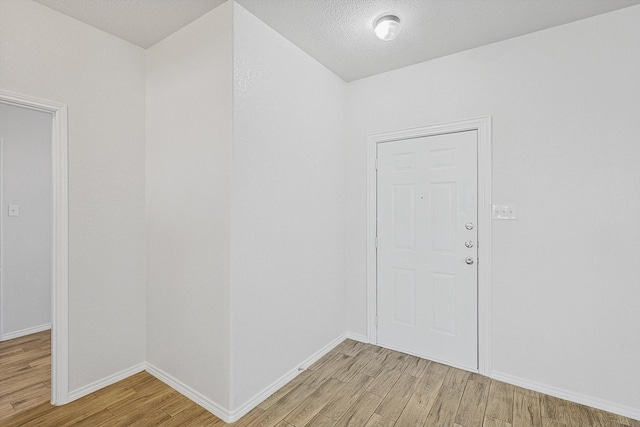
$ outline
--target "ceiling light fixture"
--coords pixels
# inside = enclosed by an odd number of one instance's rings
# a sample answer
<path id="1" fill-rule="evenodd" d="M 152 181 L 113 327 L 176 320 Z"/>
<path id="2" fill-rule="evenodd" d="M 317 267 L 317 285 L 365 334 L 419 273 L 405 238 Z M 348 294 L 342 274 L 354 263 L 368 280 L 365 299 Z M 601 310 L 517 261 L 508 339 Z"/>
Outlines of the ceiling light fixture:
<path id="1" fill-rule="evenodd" d="M 394 39 L 399 33 L 401 29 L 400 20 L 397 16 L 393 15 L 386 15 L 379 18 L 375 21 L 374 28 L 375 33 L 378 38 L 384 41 L 389 41 Z"/>

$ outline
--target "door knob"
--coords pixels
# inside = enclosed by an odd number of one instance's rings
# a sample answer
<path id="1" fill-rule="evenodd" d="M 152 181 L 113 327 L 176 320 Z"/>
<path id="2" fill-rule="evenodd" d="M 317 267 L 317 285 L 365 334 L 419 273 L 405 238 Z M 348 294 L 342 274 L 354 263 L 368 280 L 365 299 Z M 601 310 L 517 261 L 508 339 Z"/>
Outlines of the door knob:
<path id="1" fill-rule="evenodd" d="M 473 241 L 469 240 L 468 239 L 465 243 L 465 247 L 468 248 L 472 248 L 474 246 Z"/>
<path id="2" fill-rule="evenodd" d="M 473 223 L 469 222 L 465 224 L 465 228 L 468 230 L 472 230 L 474 227 Z"/>
<path id="3" fill-rule="evenodd" d="M 474 259 L 470 257 L 467 257 L 465 260 L 466 264 L 470 265 L 474 264 Z"/>

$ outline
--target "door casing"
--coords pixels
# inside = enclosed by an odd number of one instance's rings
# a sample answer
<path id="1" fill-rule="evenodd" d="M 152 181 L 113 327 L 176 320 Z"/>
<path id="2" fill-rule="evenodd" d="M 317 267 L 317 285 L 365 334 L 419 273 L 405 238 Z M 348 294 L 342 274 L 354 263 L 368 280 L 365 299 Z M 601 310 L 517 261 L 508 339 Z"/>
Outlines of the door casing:
<path id="1" fill-rule="evenodd" d="M 377 314 L 377 251 L 376 247 L 377 231 L 377 176 L 376 172 L 377 148 L 380 143 L 472 130 L 476 130 L 478 138 L 478 358 L 479 374 L 490 375 L 490 364 L 491 262 L 491 116 L 435 125 L 373 134 L 367 137 L 367 279 L 367 329 L 368 341 L 373 344 L 377 344 L 376 318 Z"/>
<path id="2" fill-rule="evenodd" d="M 69 371 L 68 366 L 68 147 L 67 106 L 60 103 L 0 90 L 0 102 L 34 110 L 50 113 L 52 117 L 51 159 L 52 163 L 52 215 L 53 234 L 52 238 L 52 329 L 51 369 L 52 373 L 51 390 L 51 404 L 56 405 L 63 405 L 69 401 L 68 384 Z"/>

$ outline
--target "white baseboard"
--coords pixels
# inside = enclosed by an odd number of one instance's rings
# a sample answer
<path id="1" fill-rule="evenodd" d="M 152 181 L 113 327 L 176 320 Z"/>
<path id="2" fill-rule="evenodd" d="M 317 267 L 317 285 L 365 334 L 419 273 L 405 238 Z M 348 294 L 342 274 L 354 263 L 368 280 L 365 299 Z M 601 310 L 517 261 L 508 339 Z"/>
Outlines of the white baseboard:
<path id="1" fill-rule="evenodd" d="M 601 399 L 573 392 L 547 385 L 524 379 L 507 374 L 493 371 L 490 376 L 495 379 L 511 384 L 559 398 L 617 414 L 634 419 L 640 420 L 640 408 L 633 408 L 617 404 Z"/>
<path id="2" fill-rule="evenodd" d="M 219 404 L 211 400 L 174 377 L 153 365 L 147 362 L 141 363 L 70 392 L 68 402 L 73 401 L 135 374 L 146 370 L 147 372 L 226 422 L 232 423 L 238 420 L 272 394 L 290 381 L 307 368 L 326 354 L 347 338 L 345 333 L 336 338 L 257 394 L 235 410 L 230 411 Z"/>
<path id="3" fill-rule="evenodd" d="M 229 422 L 235 422 L 250 411 L 275 392 L 281 388 L 293 379 L 303 371 L 333 349 L 347 338 L 347 334 L 342 334 L 302 362 L 297 366 L 282 376 L 246 402 L 230 413 L 230 419 L 224 421 Z"/>
<path id="4" fill-rule="evenodd" d="M 146 366 L 145 362 L 133 366 L 94 382 L 85 386 L 72 391 L 69 394 L 69 398 L 67 403 L 75 400 L 92 393 L 102 388 L 113 384 L 137 373 L 144 371 Z"/>
<path id="5" fill-rule="evenodd" d="M 346 338 L 365 343 L 370 343 L 368 336 L 351 332 L 347 332 L 346 334 Z"/>
<path id="6" fill-rule="evenodd" d="M 0 334 L 0 342 L 22 337 L 24 336 L 51 329 L 51 323 L 41 325 L 24 329 L 17 331 L 4 334 Z"/>
<path id="7" fill-rule="evenodd" d="M 146 366 L 146 371 L 175 390 L 182 394 L 219 418 L 228 423 L 229 423 L 231 418 L 228 410 L 221 405 L 213 401 L 169 374 L 151 364 L 147 363 Z"/>
<path id="8" fill-rule="evenodd" d="M 367 343 L 367 336 L 347 332 L 339 336 L 258 393 L 252 398 L 232 411 L 209 399 L 185 384 L 160 369 L 148 363 L 144 362 L 131 367 L 75 390 L 69 393 L 69 402 L 94 392 L 144 370 L 226 422 L 233 423 L 249 412 L 273 393 L 285 385 L 347 338 Z M 640 408 L 633 408 L 551 386 L 495 371 L 489 377 L 514 385 L 617 414 L 634 419 L 640 420 Z"/>

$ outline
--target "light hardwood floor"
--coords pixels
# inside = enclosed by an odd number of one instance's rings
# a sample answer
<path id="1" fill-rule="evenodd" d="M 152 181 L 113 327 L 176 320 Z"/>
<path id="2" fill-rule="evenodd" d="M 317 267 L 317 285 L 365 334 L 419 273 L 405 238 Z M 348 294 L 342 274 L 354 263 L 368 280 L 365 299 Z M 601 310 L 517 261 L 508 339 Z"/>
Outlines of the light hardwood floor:
<path id="1" fill-rule="evenodd" d="M 347 340 L 275 393 L 234 425 L 246 427 L 261 426 L 281 427 L 324 426 L 387 427 L 441 426 L 464 427 L 517 427 L 522 426 L 561 427 L 565 426 L 640 427 L 640 422 L 517 387 L 433 362 L 374 346 Z M 146 373 L 140 373 L 62 407 L 52 407 L 46 402 L 0 421 L 2 427 L 33 426 L 222 426 L 226 424 L 194 403 Z"/>
<path id="2" fill-rule="evenodd" d="M 44 331 L 11 340 L 0 342 L 0 420 L 50 400 L 51 376 L 51 368 L 50 358 L 51 348 L 50 331 Z"/>

